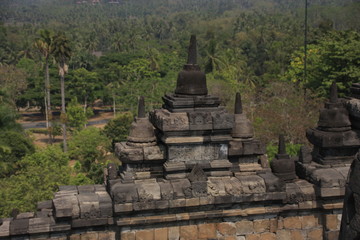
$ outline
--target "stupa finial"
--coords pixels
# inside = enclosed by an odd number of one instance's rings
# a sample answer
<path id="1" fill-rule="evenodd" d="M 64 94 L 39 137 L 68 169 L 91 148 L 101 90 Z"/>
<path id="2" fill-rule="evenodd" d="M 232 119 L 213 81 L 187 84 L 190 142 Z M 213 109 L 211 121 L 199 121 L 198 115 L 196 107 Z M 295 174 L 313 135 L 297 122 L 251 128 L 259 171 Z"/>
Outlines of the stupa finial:
<path id="1" fill-rule="evenodd" d="M 338 91 L 337 86 L 335 81 L 333 81 L 332 85 L 331 83 L 330 92 L 330 102 L 333 103 L 337 103 L 338 101 Z"/>
<path id="2" fill-rule="evenodd" d="M 140 96 L 138 103 L 138 118 L 145 118 L 146 114 L 145 116 L 145 106 L 144 97 L 142 96 Z"/>
<path id="3" fill-rule="evenodd" d="M 243 113 L 242 104 L 241 96 L 239 92 L 236 93 L 235 106 L 235 112 L 233 113 L 237 114 L 241 114 Z"/>
<path id="4" fill-rule="evenodd" d="M 188 59 L 187 64 L 197 64 L 197 52 L 196 39 L 196 35 L 191 35 L 190 42 L 188 50 Z"/>
<path id="5" fill-rule="evenodd" d="M 282 154 L 280 155 L 286 154 L 285 139 L 283 134 L 280 134 L 279 137 L 278 150 L 278 154 Z"/>

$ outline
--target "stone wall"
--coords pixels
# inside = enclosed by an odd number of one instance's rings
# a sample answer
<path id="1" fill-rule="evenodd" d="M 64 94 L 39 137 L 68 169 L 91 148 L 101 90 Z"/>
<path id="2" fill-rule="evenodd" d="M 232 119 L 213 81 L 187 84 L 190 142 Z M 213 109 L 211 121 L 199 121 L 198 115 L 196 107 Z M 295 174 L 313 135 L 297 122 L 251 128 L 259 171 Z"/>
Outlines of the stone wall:
<path id="1" fill-rule="evenodd" d="M 144 213 L 140 215 L 131 217 L 114 217 L 112 224 L 78 228 L 67 228 L 67 230 L 42 233 L 35 233 L 4 237 L 0 239 L 42 239 L 65 240 L 105 240 L 109 239 L 134 240 L 159 240 L 163 239 L 180 240 L 192 239 L 255 240 L 269 240 L 273 239 L 286 240 L 290 239 L 297 240 L 318 240 L 322 239 L 329 240 L 338 240 L 341 217 L 342 203 L 338 201 L 329 202 L 317 201 L 306 201 L 292 204 L 269 203 L 236 205 L 225 205 L 216 209 L 201 209 L 185 211 L 178 210 L 178 213 Z M 0 234 L 9 221 L 6 220 L 0 228 Z"/>

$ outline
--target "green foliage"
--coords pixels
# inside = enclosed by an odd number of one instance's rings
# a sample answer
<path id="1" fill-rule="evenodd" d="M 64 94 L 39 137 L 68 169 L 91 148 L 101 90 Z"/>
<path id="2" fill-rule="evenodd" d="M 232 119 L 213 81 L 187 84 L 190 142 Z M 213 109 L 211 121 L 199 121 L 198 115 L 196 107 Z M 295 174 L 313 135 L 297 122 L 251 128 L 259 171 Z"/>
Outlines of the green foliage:
<path id="1" fill-rule="evenodd" d="M 104 136 L 98 128 L 88 127 L 76 133 L 68 143 L 69 150 L 68 152 L 71 159 L 80 161 L 81 167 L 81 171 L 85 173 L 93 172 L 88 176 L 94 181 L 99 179 L 98 174 L 100 175 L 100 173 L 95 171 L 93 166 L 102 162 L 105 161 L 105 158 L 110 147 L 110 141 L 105 135 Z"/>
<path id="2" fill-rule="evenodd" d="M 96 92 L 101 89 L 101 83 L 99 82 L 98 75 L 96 72 L 91 72 L 84 68 L 79 68 L 69 73 L 68 80 L 69 78 L 68 85 L 69 93 L 80 100 L 84 104 L 86 108 L 88 103 L 88 102 L 92 102 L 95 98 Z"/>
<path id="3" fill-rule="evenodd" d="M 294 156 L 298 156 L 300 151 L 300 149 L 302 145 L 300 144 L 287 143 L 286 146 L 286 153 L 290 155 L 289 156 L 293 157 Z M 275 144 L 268 144 L 266 147 L 266 152 L 268 156 L 269 161 L 271 161 L 275 156 L 278 152 L 278 146 Z"/>
<path id="4" fill-rule="evenodd" d="M 15 106 L 16 102 L 27 87 L 27 75 L 25 71 L 16 67 L 17 66 L 9 65 L 5 65 L 1 66 L 0 64 L 0 84 L 2 88 L 2 89 L 6 91 L 11 104 Z"/>
<path id="5" fill-rule="evenodd" d="M 68 105 L 67 110 L 67 115 L 66 113 L 67 119 L 67 123 L 71 130 L 74 131 L 80 131 L 84 128 L 87 123 L 87 121 L 88 117 L 92 115 L 92 113 L 93 113 L 91 109 L 85 109 L 77 102 L 77 98 L 73 98 Z"/>
<path id="6" fill-rule="evenodd" d="M 0 216 L 3 217 L 9 216 L 10 212 L 15 208 L 19 209 L 22 212 L 34 210 L 37 202 L 40 201 L 52 198 L 53 192 L 57 190 L 59 185 L 65 185 L 69 184 L 70 172 L 68 165 L 69 157 L 57 146 L 50 146 L 23 158 L 20 162 L 21 169 L 14 175 L 8 178 L 0 179 L 0 196 L 1 200 L 0 207 Z"/>
<path id="7" fill-rule="evenodd" d="M 88 177 L 83 173 L 79 173 L 74 176 L 71 176 L 70 179 L 69 184 L 72 185 L 83 185 L 94 184 L 94 181 Z"/>
<path id="8" fill-rule="evenodd" d="M 353 31 L 342 32 L 340 31 L 330 31 L 323 35 L 314 43 L 308 46 L 307 67 L 307 80 L 304 79 L 304 68 L 303 64 L 304 58 L 303 48 L 293 53 L 289 68 L 283 78 L 295 82 L 299 83 L 300 86 L 312 90 L 322 97 L 327 97 L 329 92 L 329 88 L 332 82 L 336 81 L 339 88 L 341 96 L 349 93 L 349 89 L 352 83 L 360 81 L 360 33 Z"/>
<path id="9" fill-rule="evenodd" d="M 18 115 L 15 110 L 13 105 L 11 104 L 7 93 L 1 89 L 0 92 L 0 129 L 1 131 L 8 130 L 16 130 L 21 131 L 21 126 L 15 121 L 18 117 Z"/>
<path id="10" fill-rule="evenodd" d="M 126 141 L 127 137 L 128 136 L 131 124 L 134 118 L 133 114 L 130 112 L 122 112 L 124 113 L 119 113 L 115 118 L 110 120 L 105 126 L 103 131 L 106 136 L 110 139 L 113 145 L 117 142 Z"/>
<path id="11" fill-rule="evenodd" d="M 257 137 L 264 143 L 272 142 L 278 138 L 279 134 L 283 134 L 287 136 L 290 142 L 297 143 L 303 143 L 307 142 L 305 135 L 306 129 L 315 126 L 318 119 L 318 110 L 322 103 L 321 99 L 317 98 L 309 91 L 305 93 L 294 83 L 278 81 L 274 81 L 263 89 L 263 91 L 259 94 L 255 107 L 249 109 L 248 115 L 249 117 L 253 116 L 253 123 Z"/>
<path id="12" fill-rule="evenodd" d="M 34 147 L 32 143 L 26 135 L 20 132 L 12 131 L 2 131 L 0 134 L 0 177 L 9 176 L 15 173 L 15 172 L 19 167 L 19 163 L 20 159 L 24 157 L 25 155 L 33 153 L 35 151 Z"/>

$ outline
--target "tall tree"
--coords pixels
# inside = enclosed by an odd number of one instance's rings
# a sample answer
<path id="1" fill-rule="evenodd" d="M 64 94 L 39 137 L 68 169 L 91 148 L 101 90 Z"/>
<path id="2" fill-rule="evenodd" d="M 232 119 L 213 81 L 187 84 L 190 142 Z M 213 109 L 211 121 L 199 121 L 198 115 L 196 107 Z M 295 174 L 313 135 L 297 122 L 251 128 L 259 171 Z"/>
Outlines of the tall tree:
<path id="1" fill-rule="evenodd" d="M 54 37 L 52 53 L 55 59 L 58 64 L 59 72 L 61 87 L 61 104 L 62 108 L 61 117 L 63 133 L 63 149 L 65 153 L 67 150 L 66 126 L 66 120 L 65 97 L 65 74 L 66 74 L 68 70 L 68 66 L 67 64 L 71 56 L 71 50 L 69 41 L 65 34 L 61 32 L 58 32 Z"/>
<path id="2" fill-rule="evenodd" d="M 45 30 L 40 30 L 39 35 L 40 33 L 40 38 L 36 39 L 34 43 L 34 47 L 39 50 L 39 51 L 44 58 L 45 60 L 45 104 L 46 126 L 48 130 L 49 138 L 50 143 L 52 141 L 51 134 L 50 126 L 49 122 L 50 122 L 52 118 L 51 105 L 50 90 L 49 69 L 49 60 L 52 49 L 53 41 L 53 35 L 49 30 L 43 29 Z"/>

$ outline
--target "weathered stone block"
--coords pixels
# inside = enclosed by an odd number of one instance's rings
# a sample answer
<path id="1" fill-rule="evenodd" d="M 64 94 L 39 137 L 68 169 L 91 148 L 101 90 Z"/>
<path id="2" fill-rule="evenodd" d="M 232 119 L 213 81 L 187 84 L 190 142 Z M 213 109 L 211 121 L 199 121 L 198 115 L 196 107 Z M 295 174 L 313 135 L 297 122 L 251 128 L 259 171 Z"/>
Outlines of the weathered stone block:
<path id="1" fill-rule="evenodd" d="M 180 236 L 180 228 L 177 226 L 173 226 L 175 227 L 169 227 L 168 230 L 168 239 L 171 240 L 179 240 Z"/>
<path id="2" fill-rule="evenodd" d="M 124 231 L 126 232 L 121 232 L 121 234 L 120 239 L 123 240 L 135 240 L 135 232 L 131 231 Z"/>
<path id="3" fill-rule="evenodd" d="M 329 187 L 327 188 L 335 187 L 339 187 L 340 185 L 339 179 L 344 181 L 344 178 L 339 172 L 334 169 L 330 168 L 325 168 L 327 169 L 316 169 L 316 170 L 312 172 L 312 176 L 311 176 L 314 180 L 316 182 L 322 187 Z"/>
<path id="4" fill-rule="evenodd" d="M 242 187 L 241 183 L 237 178 L 233 177 L 229 178 L 231 179 L 225 180 L 224 181 L 225 185 L 225 189 L 228 194 L 234 196 L 239 196 L 241 195 L 243 191 L 242 192 Z M 231 184 L 231 188 L 230 186 Z"/>
<path id="5" fill-rule="evenodd" d="M 230 141 L 229 144 L 229 156 L 236 156 L 243 155 L 244 152 L 243 145 L 242 141 L 237 141 L 233 140 L 235 141 Z"/>
<path id="6" fill-rule="evenodd" d="M 139 200 L 138 191 L 137 193 L 136 185 L 132 183 L 118 183 L 113 186 L 112 185 L 111 191 L 112 197 L 115 203 L 119 203 L 134 202 Z"/>
<path id="7" fill-rule="evenodd" d="M 158 228 L 154 229 L 154 239 L 157 240 L 167 240 L 168 238 L 168 229 L 166 228 Z"/>
<path id="8" fill-rule="evenodd" d="M 318 217 L 313 215 L 308 215 L 310 216 L 303 216 L 302 219 L 302 229 L 309 229 L 314 228 L 319 226 L 319 219 Z"/>
<path id="9" fill-rule="evenodd" d="M 73 219 L 72 222 L 72 228 L 88 227 L 92 226 L 96 226 L 107 225 L 108 223 L 108 218 L 96 218 L 92 219 Z"/>
<path id="10" fill-rule="evenodd" d="M 67 231 L 71 229 L 71 227 L 70 223 L 55 223 L 55 221 L 53 220 L 51 221 L 50 230 L 52 232 L 56 232 Z"/>
<path id="11" fill-rule="evenodd" d="M 115 239 L 116 233 L 114 232 L 99 232 L 98 235 L 98 240 L 115 240 L 116 238 Z"/>
<path id="12" fill-rule="evenodd" d="M 32 234 L 37 233 L 50 232 L 50 228 L 51 220 L 50 218 L 32 218 L 30 219 L 29 220 L 29 233 Z"/>
<path id="13" fill-rule="evenodd" d="M 162 145 L 157 145 L 155 146 L 147 146 L 143 148 L 144 156 L 144 160 L 161 160 L 165 158 L 165 147 Z"/>
<path id="14" fill-rule="evenodd" d="M 16 235 L 27 234 L 29 230 L 29 219 L 13 219 L 10 223 L 10 234 L 12 235 Z"/>
<path id="15" fill-rule="evenodd" d="M 80 217 L 85 219 L 92 218 L 96 218 L 101 217 L 98 195 L 94 193 L 83 193 L 85 194 L 80 194 L 79 193 L 78 198 L 80 209 Z"/>
<path id="16" fill-rule="evenodd" d="M 266 232 L 270 230 L 270 223 L 269 219 L 264 219 L 260 220 L 254 220 L 254 231 L 258 233 Z"/>
<path id="17" fill-rule="evenodd" d="M 176 145 L 168 146 L 168 161 L 177 162 L 195 163 L 199 163 L 206 162 L 219 159 L 226 159 L 227 157 L 228 148 L 226 144 L 202 144 L 200 145 Z"/>
<path id="18" fill-rule="evenodd" d="M 150 210 L 154 210 L 155 208 L 155 202 L 153 201 L 150 201 L 146 202 L 137 202 L 133 204 L 133 207 L 135 211 Z"/>
<path id="19" fill-rule="evenodd" d="M 176 199 L 172 200 L 169 200 L 169 206 L 170 208 L 174 208 L 185 207 L 186 205 L 186 199 Z"/>
<path id="20" fill-rule="evenodd" d="M 314 229 L 309 231 L 307 237 L 308 240 L 318 240 L 323 238 L 323 231 L 320 227 L 319 229 Z"/>
<path id="21" fill-rule="evenodd" d="M 96 232 L 85 232 L 87 233 L 82 233 L 81 236 L 81 240 L 91 240 L 98 239 L 98 233 Z"/>
<path id="22" fill-rule="evenodd" d="M 191 184 L 188 179 L 178 179 L 174 180 L 171 180 L 171 183 L 173 188 L 174 194 L 174 198 L 187 198 L 191 197 Z"/>
<path id="23" fill-rule="evenodd" d="M 290 232 L 291 234 L 291 238 L 289 239 L 294 240 L 305 240 L 305 239 L 303 231 L 297 230 L 291 230 Z"/>
<path id="24" fill-rule="evenodd" d="M 244 155 L 261 154 L 265 153 L 263 145 L 258 141 L 252 140 L 254 141 L 244 141 L 243 144 L 243 153 Z"/>
<path id="25" fill-rule="evenodd" d="M 241 235 L 250 234 L 254 232 L 254 226 L 253 221 L 243 220 L 236 222 L 237 235 Z"/>
<path id="26" fill-rule="evenodd" d="M 165 182 L 160 182 L 158 183 L 160 187 L 161 195 L 161 199 L 166 200 L 173 199 L 173 194 L 174 194 L 172 186 L 170 182 L 168 181 L 163 181 Z"/>
<path id="27" fill-rule="evenodd" d="M 201 239 L 216 239 L 216 225 L 213 223 L 210 223 L 206 224 L 199 224 L 198 227 L 198 238 Z"/>
<path id="28" fill-rule="evenodd" d="M 45 209 L 51 209 L 53 208 L 53 204 L 52 200 L 48 200 L 46 201 L 42 201 L 37 203 L 37 208 L 38 210 Z"/>
<path id="29" fill-rule="evenodd" d="M 258 174 L 258 175 L 263 178 L 266 186 L 266 191 L 269 192 L 278 192 L 283 191 L 285 190 L 285 186 L 283 182 L 271 172 L 267 172 Z"/>
<path id="30" fill-rule="evenodd" d="M 330 240 L 338 240 L 339 238 L 339 231 L 329 231 L 331 232 L 326 232 L 325 235 L 326 236 L 325 239 Z"/>
<path id="31" fill-rule="evenodd" d="M 95 191 L 95 186 L 93 185 L 79 185 L 81 186 L 77 186 L 79 194 L 86 193 L 94 193 Z"/>
<path id="32" fill-rule="evenodd" d="M 225 112 L 212 112 L 211 115 L 212 115 L 213 129 L 232 129 L 234 124 L 234 115 L 232 114 L 230 114 L 224 111 Z"/>
<path id="33" fill-rule="evenodd" d="M 115 146 L 115 152 L 116 156 L 118 156 L 121 161 L 125 163 L 130 162 L 134 162 L 143 161 L 144 159 L 144 157 L 143 148 L 139 147 L 138 148 L 129 146 L 125 143 L 127 142 L 122 142 L 120 143 L 116 143 Z"/>
<path id="34" fill-rule="evenodd" d="M 340 221 L 338 219 L 338 215 L 336 214 L 329 214 L 325 215 L 325 226 L 327 231 L 335 231 L 340 229 Z"/>
<path id="35" fill-rule="evenodd" d="M 155 205 L 156 209 L 161 209 L 163 210 L 169 208 L 169 200 L 157 200 L 159 201 L 155 201 Z"/>
<path id="36" fill-rule="evenodd" d="M 69 196 L 63 196 L 53 199 L 53 201 L 55 209 L 55 214 L 57 218 L 65 217 L 69 217 L 78 218 L 80 213 L 79 202 L 78 204 L 78 199 L 76 196 L 72 195 L 67 195 Z"/>
<path id="37" fill-rule="evenodd" d="M 223 181 L 219 178 L 215 178 L 211 177 L 211 179 L 209 176 L 208 185 L 208 193 L 209 193 L 213 196 L 222 196 L 226 195 L 225 185 Z"/>
<path id="38" fill-rule="evenodd" d="M 114 204 L 114 209 L 115 213 L 125 212 L 129 212 L 133 211 L 133 204 L 131 203 L 125 203 L 123 204 Z"/>
<path id="39" fill-rule="evenodd" d="M 301 229 L 302 227 L 302 217 L 295 216 L 297 217 L 287 217 L 283 219 L 284 228 L 287 229 Z"/>
<path id="40" fill-rule="evenodd" d="M 276 239 L 276 235 L 273 233 L 264 233 L 260 234 L 260 239 L 263 240 L 274 240 Z"/>
<path id="41" fill-rule="evenodd" d="M 81 240 L 81 235 L 79 234 L 73 234 L 71 235 L 70 235 L 69 239 L 72 240 Z"/>
<path id="42" fill-rule="evenodd" d="M 2 224 L 0 224 L 0 237 L 6 237 L 10 235 L 10 223 L 11 219 L 9 218 L 5 219 L 0 219 L 2 220 Z"/>
<path id="43" fill-rule="evenodd" d="M 21 213 L 16 216 L 16 219 L 20 219 L 33 218 L 35 216 L 34 212 L 23 212 L 25 213 Z"/>
<path id="44" fill-rule="evenodd" d="M 249 234 L 247 235 L 246 236 L 246 240 L 260 240 L 260 234 Z"/>
<path id="45" fill-rule="evenodd" d="M 150 120 L 156 128 L 157 128 L 164 132 L 171 131 L 184 131 L 189 130 L 189 120 L 187 114 L 182 112 L 176 113 L 170 113 L 168 110 L 164 109 L 157 109 L 150 113 Z"/>
<path id="46" fill-rule="evenodd" d="M 180 238 L 186 240 L 184 239 L 193 240 L 197 240 L 198 238 L 198 230 L 197 225 L 188 225 L 186 226 L 181 226 L 180 229 Z"/>
<path id="47" fill-rule="evenodd" d="M 155 182 L 156 183 L 150 183 L 145 182 L 137 184 L 137 189 L 139 197 L 139 201 L 156 200 L 160 200 L 161 198 L 161 193 L 159 184 Z"/>
<path id="48" fill-rule="evenodd" d="M 266 188 L 265 184 L 264 179 L 256 175 L 250 175 L 248 176 L 239 176 L 237 177 L 240 181 L 242 185 L 242 189 L 244 193 L 262 193 L 266 192 Z"/>
<path id="49" fill-rule="evenodd" d="M 141 230 L 137 231 L 135 236 L 136 236 L 135 240 L 153 240 L 154 238 L 154 230 L 152 229 L 148 229 L 150 230 Z"/>
<path id="50" fill-rule="evenodd" d="M 235 223 L 229 222 L 222 222 L 217 224 L 217 229 L 220 234 L 224 236 L 231 236 L 236 234 L 236 227 Z"/>
<path id="51" fill-rule="evenodd" d="M 188 112 L 189 124 L 189 129 L 192 130 L 211 130 L 213 126 L 211 113 L 209 112 Z"/>
<path id="52" fill-rule="evenodd" d="M 276 235 L 276 239 L 279 240 L 287 240 L 291 239 L 291 232 L 288 230 L 280 230 L 278 231 L 277 231 Z"/>
<path id="53" fill-rule="evenodd" d="M 191 183 L 192 195 L 195 197 L 203 197 L 207 196 L 207 182 L 205 181 L 196 181 Z"/>

